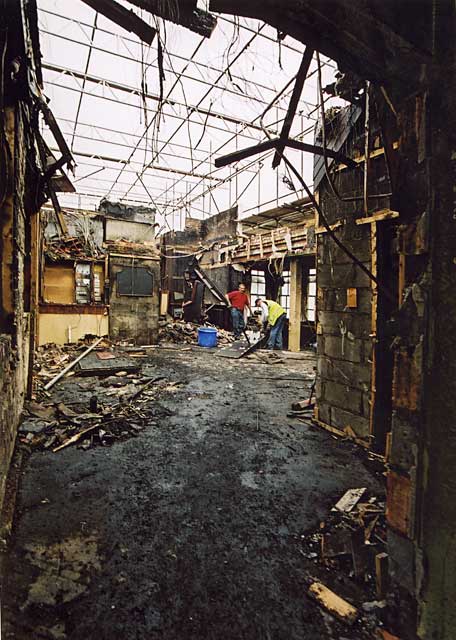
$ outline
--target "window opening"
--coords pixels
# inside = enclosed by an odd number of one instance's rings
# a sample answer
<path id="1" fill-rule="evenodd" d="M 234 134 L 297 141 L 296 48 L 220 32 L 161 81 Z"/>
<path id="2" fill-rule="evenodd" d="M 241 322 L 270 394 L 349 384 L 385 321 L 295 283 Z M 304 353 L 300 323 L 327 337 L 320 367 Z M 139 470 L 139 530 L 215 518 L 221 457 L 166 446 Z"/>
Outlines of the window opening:
<path id="1" fill-rule="evenodd" d="M 290 271 L 283 271 L 282 276 L 284 282 L 281 288 L 280 293 L 280 304 L 285 310 L 288 316 L 290 311 Z"/>
<path id="2" fill-rule="evenodd" d="M 316 296 L 317 292 L 316 275 L 316 269 L 312 267 L 309 271 L 308 283 L 307 292 L 307 320 L 311 322 L 315 322 L 316 316 Z"/>

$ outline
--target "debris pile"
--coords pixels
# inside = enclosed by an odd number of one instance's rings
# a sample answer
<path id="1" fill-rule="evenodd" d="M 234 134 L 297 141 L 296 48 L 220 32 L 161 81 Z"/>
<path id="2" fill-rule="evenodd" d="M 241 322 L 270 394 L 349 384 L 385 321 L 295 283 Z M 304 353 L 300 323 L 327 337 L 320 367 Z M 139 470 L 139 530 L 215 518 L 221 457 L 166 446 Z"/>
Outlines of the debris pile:
<path id="1" fill-rule="evenodd" d="M 87 349 L 94 339 L 93 335 L 87 335 L 76 343 L 61 345 L 51 343 L 38 347 L 35 352 L 34 365 L 34 388 L 33 399 L 42 399 L 51 395 L 44 390 L 44 386 Z M 112 344 L 108 339 L 104 339 L 98 343 L 100 349 L 110 348 Z M 75 371 L 70 371 L 65 375 L 68 377 L 75 375 Z"/>
<path id="2" fill-rule="evenodd" d="M 86 259 L 99 259 L 104 258 L 104 253 L 93 241 L 89 241 L 83 237 L 62 237 L 57 239 L 46 240 L 45 254 L 51 261 L 68 260 L 81 258 Z"/>
<path id="3" fill-rule="evenodd" d="M 114 377 L 106 379 L 105 386 L 109 385 L 104 394 L 104 403 L 99 402 L 98 396 L 91 396 L 88 407 L 83 407 L 82 403 L 75 403 L 74 409 L 61 402 L 45 403 L 29 402 L 24 411 L 23 420 L 19 430 L 19 436 L 21 441 L 36 448 L 49 449 L 55 452 L 77 443 L 85 450 L 98 445 L 106 446 L 117 440 L 137 435 L 147 425 L 156 425 L 152 419 L 166 415 L 171 415 L 170 411 L 156 402 L 163 392 L 175 390 L 179 383 L 171 383 L 163 377 L 153 378 L 136 378 L 131 374 L 126 378 Z M 116 396 L 117 400 L 112 403 L 111 396 Z"/>
<path id="4" fill-rule="evenodd" d="M 183 321 L 175 321 L 171 322 L 166 322 L 161 328 L 159 332 L 159 342 L 165 342 L 179 344 L 185 343 L 190 344 L 197 344 L 198 340 L 198 329 L 199 325 Z M 230 344 L 233 340 L 232 334 L 225 330 L 219 328 L 208 323 L 204 326 L 216 328 L 218 333 L 218 344 Z"/>
<path id="5" fill-rule="evenodd" d="M 365 488 L 349 489 L 334 506 L 326 520 L 320 523 L 319 531 L 308 535 L 304 539 L 306 550 L 305 556 L 328 569 L 346 584 L 352 582 L 362 587 L 367 599 L 358 610 L 324 585 L 316 582 L 310 585 L 309 595 L 332 614 L 350 625 L 360 617 L 372 628 L 377 628 L 381 621 L 381 613 L 386 607 L 385 597 L 387 586 L 388 569 L 387 569 L 385 503 L 376 496 L 369 497 Z"/>

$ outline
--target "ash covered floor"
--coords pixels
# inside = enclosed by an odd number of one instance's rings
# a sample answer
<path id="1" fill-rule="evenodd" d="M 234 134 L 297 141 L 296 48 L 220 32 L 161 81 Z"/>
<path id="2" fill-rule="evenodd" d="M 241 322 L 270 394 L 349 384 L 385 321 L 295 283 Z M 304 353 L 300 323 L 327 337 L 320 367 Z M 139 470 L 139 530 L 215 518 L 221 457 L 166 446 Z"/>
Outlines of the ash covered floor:
<path id="1" fill-rule="evenodd" d="M 3 616 L 4 637 L 19 640 L 45 638 L 80 640 L 128 639 L 205 640 L 290 640 L 306 638 L 371 638 L 372 630 L 364 619 L 349 628 L 330 616 L 306 595 L 309 584 L 316 578 L 356 604 L 373 597 L 344 576 L 318 564 L 308 544 L 308 534 L 316 529 L 345 490 L 362 485 L 374 494 L 383 492 L 381 476 L 373 476 L 356 448 L 287 415 L 292 402 L 307 397 L 312 383 L 314 360 L 310 353 L 298 359 L 282 358 L 268 365 L 256 355 L 237 361 L 221 358 L 207 351 L 182 349 L 156 349 L 142 361 L 142 372 L 183 384 L 165 390 L 159 399 L 149 398 L 156 414 L 137 436 L 84 451 L 76 445 L 58 452 L 34 451 L 26 463 L 20 487 L 14 531 L 4 563 Z M 54 387 L 54 400 L 87 403 L 94 392 L 103 403 L 101 379 L 72 377 Z"/>

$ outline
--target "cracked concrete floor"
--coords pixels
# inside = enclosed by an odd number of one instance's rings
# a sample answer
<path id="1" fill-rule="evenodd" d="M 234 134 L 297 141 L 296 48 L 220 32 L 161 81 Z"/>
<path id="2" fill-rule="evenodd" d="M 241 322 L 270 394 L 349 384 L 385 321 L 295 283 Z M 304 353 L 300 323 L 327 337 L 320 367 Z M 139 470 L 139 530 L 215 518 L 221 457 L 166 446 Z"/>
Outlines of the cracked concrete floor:
<path id="1" fill-rule="evenodd" d="M 164 394 L 159 403 L 172 415 L 160 414 L 136 437 L 84 451 L 74 446 L 57 453 L 36 451 L 28 459 L 21 482 L 14 531 L 4 563 L 3 608 L 3 634 L 7 639 L 130 640 L 258 640 L 294 640 L 305 638 L 370 638 L 361 625 L 348 629 L 320 610 L 306 595 L 307 586 L 314 577 L 336 585 L 339 594 L 357 600 L 358 592 L 307 557 L 302 536 L 316 528 L 343 491 L 360 485 L 381 493 L 382 488 L 350 446 L 285 415 L 293 401 L 306 398 L 313 380 L 313 355 L 265 365 L 254 355 L 240 361 L 226 360 L 204 350 L 157 349 L 144 360 L 143 371 L 184 383 Z M 103 390 L 96 378 L 87 381 L 87 392 L 78 389 L 75 377 L 55 387 L 54 398 L 67 401 L 76 395 L 83 404 L 97 388 L 101 401 Z"/>

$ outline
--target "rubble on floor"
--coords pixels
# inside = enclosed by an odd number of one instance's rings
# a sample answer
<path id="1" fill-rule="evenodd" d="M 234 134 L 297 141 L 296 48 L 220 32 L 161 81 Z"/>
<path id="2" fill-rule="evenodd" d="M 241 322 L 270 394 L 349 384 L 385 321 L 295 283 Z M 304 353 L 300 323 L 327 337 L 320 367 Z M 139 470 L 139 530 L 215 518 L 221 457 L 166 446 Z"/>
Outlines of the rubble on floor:
<path id="1" fill-rule="evenodd" d="M 116 440 L 134 436 L 159 415 L 170 415 L 170 411 L 156 403 L 162 393 L 173 391 L 181 383 L 169 381 L 165 376 L 153 377 L 140 374 L 141 360 L 147 353 L 141 348 L 121 343 L 115 344 L 107 339 L 98 339 L 94 350 L 77 363 L 75 367 L 64 375 L 61 380 L 77 375 L 86 376 L 81 382 L 75 382 L 81 390 L 87 391 L 86 379 L 93 393 L 89 400 L 74 401 L 65 403 L 54 399 L 53 394 L 45 388 L 94 343 L 94 336 L 87 336 L 75 344 L 60 345 L 50 344 L 38 348 L 35 357 L 35 373 L 32 400 L 26 403 L 19 431 L 20 441 L 33 447 L 55 451 L 77 443 L 83 450 L 98 445 L 108 445 Z M 94 376 L 100 381 L 96 384 L 91 382 L 89 376 Z"/>
<path id="2" fill-rule="evenodd" d="M 325 521 L 320 523 L 319 529 L 303 537 L 304 555 L 320 567 L 329 570 L 333 583 L 330 588 L 316 581 L 309 586 L 309 595 L 331 614 L 351 625 L 359 617 L 363 626 L 374 631 L 380 630 L 383 623 L 382 616 L 386 609 L 387 567 L 388 557 L 386 553 L 386 522 L 384 498 L 370 494 L 365 488 L 354 488 L 345 492 L 335 504 Z M 344 591 L 349 587 L 361 586 L 365 595 L 363 602 L 346 602 L 337 592 L 337 583 L 344 585 Z"/>
<path id="3" fill-rule="evenodd" d="M 49 449 L 55 452 L 78 442 L 83 450 L 99 445 L 105 446 L 117 440 L 137 435 L 147 425 L 154 425 L 153 419 L 160 415 L 171 415 L 170 411 L 158 405 L 157 401 L 162 393 L 171 391 L 178 386 L 179 382 L 171 382 L 163 376 L 154 378 L 137 377 L 132 374 L 123 377 L 114 376 L 106 379 L 102 398 L 94 394 L 90 399 L 89 406 L 85 408 L 82 402 L 73 403 L 71 407 L 61 402 L 55 402 L 46 404 L 33 402 L 27 404 L 23 414 L 24 418 L 19 429 L 19 437 L 22 442 L 36 448 Z"/>
<path id="4" fill-rule="evenodd" d="M 184 343 L 193 344 L 197 344 L 198 340 L 198 328 L 200 325 L 188 322 L 175 320 L 177 321 L 167 321 L 161 324 L 159 334 L 159 341 L 178 344 Z M 204 327 L 212 327 L 217 329 L 218 337 L 218 344 L 230 344 L 234 339 L 232 333 L 208 323 Z"/>

